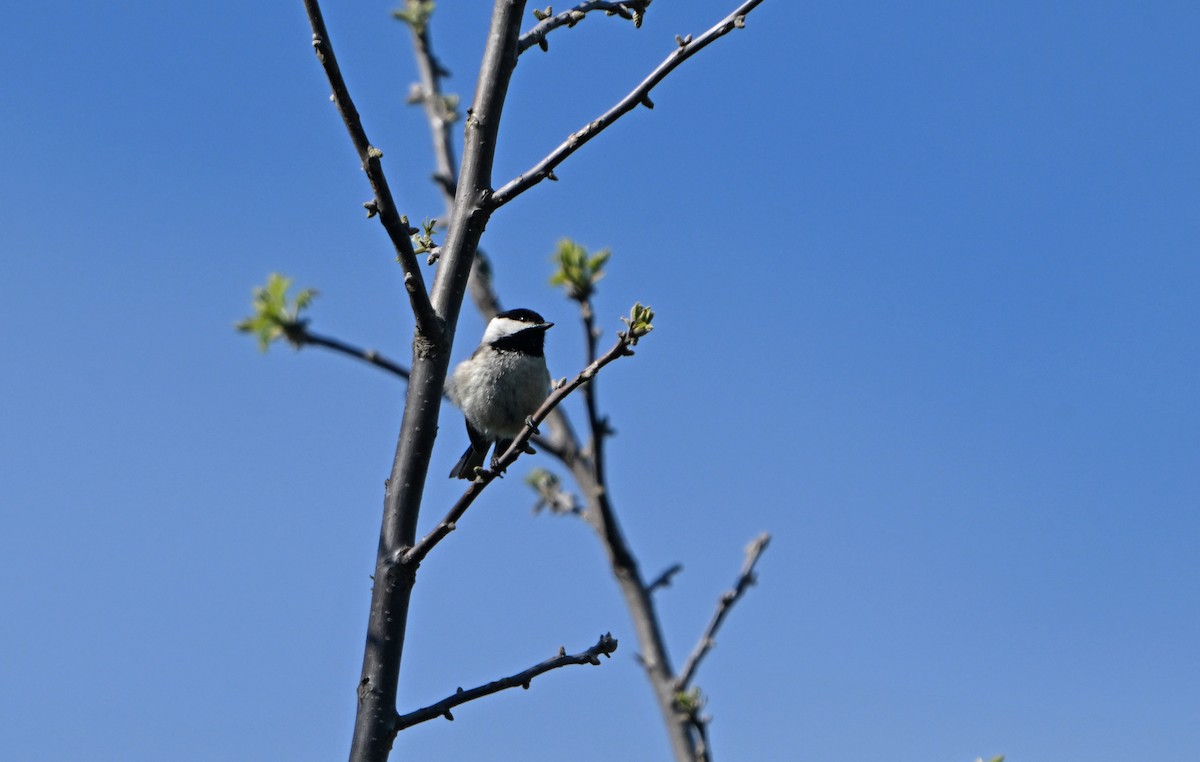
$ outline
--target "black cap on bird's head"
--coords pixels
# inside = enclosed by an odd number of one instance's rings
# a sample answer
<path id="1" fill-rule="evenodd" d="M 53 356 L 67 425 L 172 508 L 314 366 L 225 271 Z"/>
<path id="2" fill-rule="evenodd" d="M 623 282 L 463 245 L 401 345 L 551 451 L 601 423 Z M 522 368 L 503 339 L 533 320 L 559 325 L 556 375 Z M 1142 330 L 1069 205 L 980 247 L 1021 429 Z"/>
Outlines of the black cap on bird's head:
<path id="1" fill-rule="evenodd" d="M 524 308 L 518 308 L 502 312 L 496 315 L 496 318 L 504 318 L 530 324 L 541 324 L 545 323 L 544 318 L 538 313 L 532 310 Z"/>
<path id="2" fill-rule="evenodd" d="M 501 312 L 490 320 L 481 343 L 500 349 L 520 351 L 539 356 L 543 354 L 544 332 L 554 325 L 548 322 L 538 313 L 529 309 L 519 308 Z"/>

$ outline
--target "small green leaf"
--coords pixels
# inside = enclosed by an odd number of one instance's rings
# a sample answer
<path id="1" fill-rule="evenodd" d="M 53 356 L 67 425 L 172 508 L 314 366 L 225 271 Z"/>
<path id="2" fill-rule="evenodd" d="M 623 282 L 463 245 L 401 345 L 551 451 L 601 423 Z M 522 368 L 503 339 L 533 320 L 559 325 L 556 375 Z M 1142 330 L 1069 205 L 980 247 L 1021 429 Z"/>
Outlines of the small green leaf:
<path id="1" fill-rule="evenodd" d="M 413 228 L 409 228 L 410 235 L 412 239 L 415 253 L 419 254 L 435 251 L 438 247 L 432 236 L 435 230 L 437 222 L 436 218 L 425 218 L 422 223 L 422 228 L 419 230 Z"/>
<path id="2" fill-rule="evenodd" d="M 558 247 L 552 259 L 558 267 L 549 280 L 552 285 L 565 287 L 569 298 L 582 303 L 591 298 L 595 291 L 595 285 L 603 276 L 603 270 L 611 256 L 611 250 L 605 249 L 590 256 L 584 247 L 569 239 L 564 239 L 559 242 Z"/>
<path id="3" fill-rule="evenodd" d="M 630 345 L 636 345 L 639 339 L 653 330 L 652 321 L 655 315 L 651 308 L 640 303 L 635 303 L 628 317 L 620 318 L 628 326 L 625 335 L 629 338 Z"/>
<path id="4" fill-rule="evenodd" d="M 700 711 L 706 705 L 706 698 L 698 687 L 694 687 L 689 691 L 680 691 L 675 694 L 674 699 L 676 705 L 679 710 L 689 715 L 693 715 Z"/>
<path id="5" fill-rule="evenodd" d="M 427 24 L 433 14 L 436 4 L 431 0 L 405 0 L 403 8 L 392 11 L 393 17 L 409 25 L 416 34 L 423 34 L 426 30 Z"/>
<path id="6" fill-rule="evenodd" d="M 308 288 L 303 290 L 297 295 L 295 303 L 295 309 L 297 314 L 301 311 L 307 308 L 318 293 L 315 289 Z"/>
<path id="7" fill-rule="evenodd" d="M 307 321 L 300 318 L 300 313 L 308 307 L 318 293 L 312 289 L 304 289 L 297 296 L 294 302 L 289 302 L 287 293 L 291 285 L 291 280 L 277 273 L 271 273 L 265 285 L 254 289 L 252 305 L 253 314 L 235 324 L 236 330 L 256 335 L 260 350 L 266 352 L 272 342 L 284 337 L 298 347 Z"/>

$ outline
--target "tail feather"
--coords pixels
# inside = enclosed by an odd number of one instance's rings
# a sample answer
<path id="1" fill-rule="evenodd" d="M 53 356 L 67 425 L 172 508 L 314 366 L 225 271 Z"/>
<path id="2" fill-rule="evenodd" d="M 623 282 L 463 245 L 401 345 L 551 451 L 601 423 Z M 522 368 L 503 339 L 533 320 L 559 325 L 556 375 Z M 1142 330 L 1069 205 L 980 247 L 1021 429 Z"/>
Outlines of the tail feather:
<path id="1" fill-rule="evenodd" d="M 450 472 L 449 477 L 470 480 L 474 480 L 476 476 L 476 468 L 482 468 L 487 454 L 487 447 L 486 442 L 482 450 L 477 449 L 474 445 L 470 445 Z"/>

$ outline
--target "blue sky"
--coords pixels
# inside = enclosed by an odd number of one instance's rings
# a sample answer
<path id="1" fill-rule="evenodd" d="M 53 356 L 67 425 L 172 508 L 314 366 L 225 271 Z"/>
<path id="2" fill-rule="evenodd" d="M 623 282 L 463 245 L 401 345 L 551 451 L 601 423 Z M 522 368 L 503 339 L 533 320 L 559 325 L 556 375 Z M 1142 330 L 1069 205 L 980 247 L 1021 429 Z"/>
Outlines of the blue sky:
<path id="1" fill-rule="evenodd" d="M 683 660 L 739 566 L 743 544 L 764 529 L 776 538 L 700 674 L 720 759 L 965 760 L 1004 752 L 1011 761 L 1170 759 L 1200 754 L 1200 339 L 1200 48 L 1200 9 L 1188 3 L 863 4 L 831 7 L 767 0 L 741 30 L 692 59 L 654 91 L 655 110 L 634 112 L 493 218 L 484 237 L 506 305 L 535 307 L 557 323 L 547 344 L 554 375 L 574 374 L 582 359 L 572 307 L 546 285 L 554 243 L 564 235 L 615 253 L 596 305 L 609 332 L 635 300 L 655 306 L 657 331 L 598 383 L 616 430 L 610 463 L 616 505 L 647 576 L 679 561 L 686 571 L 658 597 L 673 658 Z M 249 311 L 250 289 L 276 270 L 320 291 L 312 328 L 406 359 L 411 323 L 386 236 L 361 210 L 370 192 L 328 96 L 300 3 L 123 4 L 69 8 L 30 4 L 8 8 L 0 140 L 0 311 L 6 372 L 0 375 L 0 715 L 0 753 L 13 760 L 324 760 L 344 757 L 351 728 L 382 497 L 404 393 L 388 376 L 315 350 L 258 352 L 231 325 Z M 400 708 L 415 708 L 614 633 L 622 647 L 603 668 L 567 668 L 402 734 L 397 759 L 662 760 L 668 749 L 635 658 L 635 638 L 599 547 L 581 522 L 529 514 L 532 498 L 518 478 L 536 458 L 493 487 L 421 569 L 410 622 Z M 630 89 L 686 34 L 703 31 L 732 7 L 731 0 L 658 0 L 641 30 L 602 16 L 552 36 L 550 53 L 523 56 L 510 93 L 495 169 L 498 182 L 518 174 Z M 405 34 L 381 1 L 325 9 L 338 57 L 402 206 L 414 220 L 440 213 L 422 115 L 402 103 L 414 71 Z M 442 4 L 433 36 L 456 90 L 469 98 L 487 26 L 487 3 Z M 458 417 L 446 408 L 433 471 L 447 471 L 464 445 Z M 423 517 L 428 528 L 457 494 L 458 485 L 433 479 Z M 483 326 L 468 312 L 455 353 L 465 357 Z"/>

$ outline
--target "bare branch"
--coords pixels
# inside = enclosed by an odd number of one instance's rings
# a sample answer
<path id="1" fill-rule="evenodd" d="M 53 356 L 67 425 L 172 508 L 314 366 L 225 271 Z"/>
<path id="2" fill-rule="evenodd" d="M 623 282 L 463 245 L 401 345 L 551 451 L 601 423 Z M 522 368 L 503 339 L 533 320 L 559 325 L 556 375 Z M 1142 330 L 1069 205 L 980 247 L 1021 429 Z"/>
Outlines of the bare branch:
<path id="1" fill-rule="evenodd" d="M 618 341 L 608 352 L 590 364 L 571 381 L 555 389 L 530 418 L 525 427 L 505 452 L 501 454 L 494 469 L 481 471 L 479 478 L 472 482 L 443 519 L 433 530 L 405 552 L 399 560 L 400 564 L 415 568 L 442 539 L 456 528 L 456 523 L 485 488 L 505 471 L 525 450 L 538 425 L 574 390 L 591 380 L 600 369 L 619 358 L 634 354 L 629 347 L 637 339 L 631 339 L 628 333 L 620 332 Z"/>
<path id="2" fill-rule="evenodd" d="M 477 250 L 475 260 L 471 269 L 468 282 L 468 293 L 486 322 L 503 311 L 500 300 L 493 287 L 491 262 L 482 250 Z"/>
<path id="3" fill-rule="evenodd" d="M 317 57 L 324 69 L 332 89 L 333 99 L 337 105 L 376 197 L 368 209 L 377 213 L 396 250 L 398 259 L 405 273 L 405 286 L 419 331 L 427 337 L 440 341 L 442 337 L 441 322 L 434 312 L 410 237 L 409 226 L 403 222 L 397 209 L 381 165 L 382 152 L 370 144 L 337 62 L 322 15 L 318 0 L 303 0 L 313 33 L 312 43 Z"/>
<path id="4" fill-rule="evenodd" d="M 673 670 L 655 605 L 641 574 L 638 562 L 625 537 L 615 512 L 607 485 L 597 480 L 593 465 L 589 458 L 580 455 L 569 462 L 569 467 L 588 503 L 584 518 L 597 534 L 609 558 L 611 570 L 628 608 L 637 637 L 640 651 L 637 657 L 645 670 L 664 721 L 674 757 L 677 761 L 696 760 L 697 741 L 692 731 L 690 717 L 678 711 Z"/>
<path id="5" fill-rule="evenodd" d="M 652 593 L 661 588 L 670 587 L 674 576 L 682 572 L 684 568 L 682 564 L 676 563 L 665 570 L 657 577 L 646 585 L 646 593 Z"/>
<path id="6" fill-rule="evenodd" d="M 333 338 L 313 333 L 302 325 L 296 333 L 294 339 L 290 333 L 288 338 L 299 346 L 311 345 L 323 347 L 352 358 L 359 359 L 408 381 L 411 372 L 406 368 L 380 354 L 374 350 L 367 350 L 354 346 Z"/>
<path id="7" fill-rule="evenodd" d="M 707 729 L 709 718 L 697 716 L 692 719 L 693 726 L 696 730 L 698 737 L 696 758 L 696 762 L 711 762 L 710 746 L 708 736 Z"/>
<path id="8" fill-rule="evenodd" d="M 469 690 L 460 689 L 453 695 L 437 703 L 410 713 L 397 716 L 395 726 L 397 732 L 417 724 L 443 716 L 448 720 L 454 720 L 450 710 L 460 705 L 506 689 L 520 687 L 528 689 L 532 680 L 543 673 L 566 666 L 587 664 L 600 665 L 600 655 L 608 657 L 617 649 L 618 641 L 606 632 L 595 645 L 578 654 L 568 655 L 561 648 L 558 655 L 519 673 Z"/>
<path id="9" fill-rule="evenodd" d="M 598 410 L 596 383 L 590 383 L 582 390 L 591 434 L 589 448 L 598 482 L 603 485 L 606 481 L 604 449 L 604 440 L 611 431 L 607 419 L 601 417 Z M 590 299 L 583 298 L 579 302 L 587 352 L 588 363 L 595 361 L 598 337 L 594 322 L 594 313 Z"/>
<path id="10" fill-rule="evenodd" d="M 420 25 L 409 25 L 413 39 L 414 53 L 422 82 L 413 88 L 419 89 L 419 99 L 423 105 L 430 128 L 436 165 L 435 181 L 441 191 L 446 208 L 446 220 L 452 212 L 457 184 L 456 162 L 451 135 L 451 125 L 457 118 L 442 91 L 441 81 L 450 74 L 440 63 L 433 52 L 429 31 L 429 23 Z"/>
<path id="11" fill-rule="evenodd" d="M 548 50 L 547 35 L 553 30 L 563 26 L 572 27 L 584 18 L 587 13 L 594 11 L 604 11 L 610 15 L 615 15 L 634 22 L 635 26 L 640 27 L 642 18 L 652 0 L 630 0 L 626 2 L 606 2 L 602 0 L 588 0 L 567 11 L 541 19 L 535 27 L 521 36 L 518 43 L 519 51 L 523 52 L 534 45 L 540 46 L 543 51 Z"/>
<path id="12" fill-rule="evenodd" d="M 769 533 L 763 533 L 749 543 L 746 549 L 746 557 L 740 574 L 733 588 L 722 596 L 712 619 L 681 671 L 676 681 L 676 691 L 684 691 L 690 686 L 700 662 L 715 645 L 715 635 L 732 607 L 755 581 L 754 568 L 759 558 L 769 543 L 770 537 Z"/>
<path id="13" fill-rule="evenodd" d="M 608 111 L 573 134 L 562 144 L 530 169 L 507 183 L 493 194 L 490 201 L 492 208 L 503 206 L 521 193 L 550 176 L 559 164 L 622 116 L 640 104 L 653 107 L 648 95 L 657 84 L 684 61 L 716 40 L 734 30 L 743 27 L 746 15 L 763 1 L 747 0 L 720 22 L 694 39 L 678 38 L 679 46 L 632 91 Z"/>

